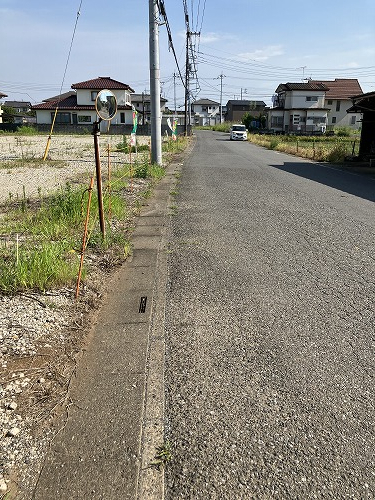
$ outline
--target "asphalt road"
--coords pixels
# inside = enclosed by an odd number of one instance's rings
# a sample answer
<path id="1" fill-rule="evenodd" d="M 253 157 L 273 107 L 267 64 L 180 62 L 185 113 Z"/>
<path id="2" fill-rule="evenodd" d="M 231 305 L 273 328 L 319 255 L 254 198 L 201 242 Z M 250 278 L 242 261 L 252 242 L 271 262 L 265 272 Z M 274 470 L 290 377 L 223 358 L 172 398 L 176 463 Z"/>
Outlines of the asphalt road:
<path id="1" fill-rule="evenodd" d="M 166 312 L 166 394 L 167 436 L 171 443 L 173 459 L 166 473 L 166 499 L 295 499 L 330 498 L 375 499 L 374 379 L 375 225 L 374 214 L 375 180 L 318 165 L 292 156 L 262 149 L 247 143 L 231 143 L 226 134 L 197 130 L 197 144 L 183 169 L 175 201 L 175 214 L 172 220 Z"/>

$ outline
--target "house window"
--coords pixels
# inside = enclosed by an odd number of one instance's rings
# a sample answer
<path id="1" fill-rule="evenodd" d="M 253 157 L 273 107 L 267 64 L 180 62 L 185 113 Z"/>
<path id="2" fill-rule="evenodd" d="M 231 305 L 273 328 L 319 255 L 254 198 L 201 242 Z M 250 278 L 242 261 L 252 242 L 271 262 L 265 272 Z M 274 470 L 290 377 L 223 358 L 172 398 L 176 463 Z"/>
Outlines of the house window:
<path id="1" fill-rule="evenodd" d="M 202 112 L 208 112 L 208 110 L 207 106 L 203 107 L 202 105 Z"/>
<path id="2" fill-rule="evenodd" d="M 333 104 L 333 100 L 328 100 L 327 103 L 327 105 L 332 105 Z"/>
<path id="3" fill-rule="evenodd" d="M 126 113 L 122 112 L 120 114 L 120 123 L 125 123 L 125 114 Z"/>
<path id="4" fill-rule="evenodd" d="M 318 101 L 318 97 L 316 96 L 306 96 L 306 101 L 312 102 L 316 102 Z"/>
<path id="5" fill-rule="evenodd" d="M 71 115 L 70 113 L 62 112 L 58 112 L 56 116 L 56 120 L 55 121 L 56 123 L 65 124 L 70 124 L 71 122 Z M 51 112 L 51 122 L 53 122 L 54 117 L 55 113 L 53 112 Z"/>
<path id="6" fill-rule="evenodd" d="M 332 116 L 332 124 L 336 124 L 337 120 L 338 119 L 334 116 L 333 118 Z"/>
<path id="7" fill-rule="evenodd" d="M 98 94 L 98 91 L 91 91 L 91 101 L 95 102 L 93 101 L 95 101 Z"/>
<path id="8" fill-rule="evenodd" d="M 300 115 L 294 115 L 293 118 L 293 123 L 294 125 L 298 125 L 300 122 Z"/>
<path id="9" fill-rule="evenodd" d="M 352 115 L 354 116 L 351 116 L 351 120 L 350 123 L 351 125 L 355 125 L 356 121 L 356 117 L 357 119 L 356 115 Z"/>
<path id="10" fill-rule="evenodd" d="M 313 117 L 313 123 L 315 124 L 326 123 L 326 118 L 324 117 Z"/>
<path id="11" fill-rule="evenodd" d="M 340 101 L 338 100 L 336 104 L 336 111 L 339 112 L 340 110 Z"/>
<path id="12" fill-rule="evenodd" d="M 308 117 L 307 119 L 308 121 L 312 121 L 312 123 L 316 125 L 317 124 L 322 124 L 326 123 L 326 117 L 322 116 L 315 116 L 311 117 Z"/>
<path id="13" fill-rule="evenodd" d="M 281 116 L 272 116 L 271 119 L 271 127 L 279 127 L 283 125 L 283 117 Z"/>
<path id="14" fill-rule="evenodd" d="M 78 122 L 91 122 L 91 116 L 87 115 L 78 115 Z"/>

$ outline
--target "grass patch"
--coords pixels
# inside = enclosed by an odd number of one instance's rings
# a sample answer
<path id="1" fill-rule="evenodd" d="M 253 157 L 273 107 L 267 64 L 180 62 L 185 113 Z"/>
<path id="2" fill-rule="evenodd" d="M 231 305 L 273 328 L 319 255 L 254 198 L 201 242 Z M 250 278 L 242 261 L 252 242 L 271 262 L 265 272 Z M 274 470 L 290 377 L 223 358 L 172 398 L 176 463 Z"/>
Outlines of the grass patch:
<path id="1" fill-rule="evenodd" d="M 52 195 L 42 196 L 41 188 L 37 197 L 30 199 L 23 188 L 23 196 L 15 197 L 10 194 L 0 219 L 0 293 L 12 294 L 29 290 L 42 291 L 61 286 L 74 286 L 78 272 L 88 195 L 87 188 L 80 186 L 73 186 L 68 183 Z M 122 167 L 112 170 L 110 185 L 103 180 L 103 197 L 106 237 L 103 239 L 99 224 L 97 195 L 95 186 L 93 191 L 86 248 L 86 253 L 90 254 L 91 259 L 86 259 L 82 277 L 90 274 L 90 263 L 110 268 L 122 262 L 133 250 L 127 235 L 131 232 L 131 221 L 144 202 L 144 197 L 151 196 L 153 184 L 165 175 L 165 167 L 149 163 L 149 152 L 135 155 L 132 166 L 126 163 Z M 137 191 L 129 193 L 130 177 L 148 180 L 144 183 L 137 182 Z M 179 151 L 186 147 L 187 140 L 178 140 L 171 151 Z M 42 160 L 23 158 L 24 162 L 29 164 L 42 165 Z M 18 160 L 10 161 L 6 168 L 13 168 L 18 164 Z M 171 156 L 165 153 L 166 163 Z"/>
<path id="2" fill-rule="evenodd" d="M 39 168 L 48 166 L 61 168 L 66 166 L 67 162 L 64 160 L 49 160 L 46 162 L 42 159 L 33 155 L 26 155 L 16 159 L 10 160 L 0 161 L 0 169 L 10 170 L 20 168 Z"/>
<path id="3" fill-rule="evenodd" d="M 31 205 L 21 203 L 6 214 L 1 220 L 0 228 L 3 244 L 0 248 L 0 292 L 9 294 L 28 289 L 43 291 L 49 288 L 74 283 L 77 273 L 86 209 L 86 191 L 82 188 L 73 188 L 68 184 L 52 196 L 36 201 Z M 103 240 L 97 220 L 98 206 L 97 196 L 93 193 L 90 218 L 89 236 L 87 245 L 92 251 L 103 252 L 112 247 L 118 257 L 129 254 L 129 246 L 123 232 L 114 230 L 107 220 L 106 238 Z M 112 220 L 126 220 L 128 213 L 127 205 L 122 197 L 115 194 L 111 196 L 111 206 Z M 109 208 L 109 197 L 104 197 L 104 208 L 107 215 Z"/>
<path id="4" fill-rule="evenodd" d="M 23 125 L 17 129 L 16 134 L 17 135 L 27 136 L 38 135 L 40 134 L 38 130 L 32 126 Z"/>
<path id="5" fill-rule="evenodd" d="M 345 137 L 297 136 L 275 136 L 269 135 L 249 134 L 247 139 L 251 142 L 266 148 L 284 152 L 290 154 L 307 158 L 316 161 L 320 161 L 334 163 L 342 163 L 345 159 L 345 157 L 358 154 L 359 146 L 359 140 L 344 136 Z"/>

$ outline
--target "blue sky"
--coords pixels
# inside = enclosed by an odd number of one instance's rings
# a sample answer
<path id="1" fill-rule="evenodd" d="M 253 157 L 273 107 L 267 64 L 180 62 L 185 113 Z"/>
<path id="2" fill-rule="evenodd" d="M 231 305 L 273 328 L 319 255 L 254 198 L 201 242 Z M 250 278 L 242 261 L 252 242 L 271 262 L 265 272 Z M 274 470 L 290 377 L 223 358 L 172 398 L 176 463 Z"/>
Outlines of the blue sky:
<path id="1" fill-rule="evenodd" d="M 291 0 L 186 0 L 191 31 L 200 31 L 200 37 L 194 37 L 198 80 L 190 82 L 194 97 L 220 100 L 220 82 L 219 75 L 223 73 L 223 104 L 234 97 L 271 102 L 271 97 L 279 83 L 298 82 L 305 78 L 328 80 L 336 78 L 358 78 L 364 92 L 375 90 L 375 0 L 316 0 L 312 2 Z M 81 0 L 0 0 L 0 16 L 2 23 L 0 34 L 1 59 L 0 90 L 9 95 L 8 99 L 39 102 L 58 93 L 62 85 L 68 54 Z M 64 91 L 70 90 L 71 84 L 101 76 L 108 76 L 130 85 L 136 92 L 149 91 L 148 20 L 148 0 L 83 0 L 63 87 Z M 164 0 L 173 40 L 181 71 L 184 72 L 185 56 L 185 24 L 183 0 Z M 168 106 L 174 107 L 174 74 L 177 70 L 173 55 L 169 50 L 165 26 L 160 26 L 160 63 L 163 95 L 168 99 Z M 184 103 L 182 82 L 176 80 L 177 107 Z"/>

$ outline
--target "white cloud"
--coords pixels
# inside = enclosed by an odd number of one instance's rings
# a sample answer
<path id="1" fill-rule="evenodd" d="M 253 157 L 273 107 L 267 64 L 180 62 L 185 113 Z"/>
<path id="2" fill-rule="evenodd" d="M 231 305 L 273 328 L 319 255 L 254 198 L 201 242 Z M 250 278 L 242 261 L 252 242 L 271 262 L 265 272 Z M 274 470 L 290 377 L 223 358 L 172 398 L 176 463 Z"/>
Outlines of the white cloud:
<path id="1" fill-rule="evenodd" d="M 213 32 L 209 32 L 200 36 L 200 42 L 203 44 L 207 44 L 219 41 L 221 38 L 222 37 L 218 34 Z"/>
<path id="2" fill-rule="evenodd" d="M 281 45 L 271 45 L 261 49 L 257 49 L 253 51 L 239 54 L 239 57 L 245 61 L 265 61 L 272 57 L 283 55 L 284 51 Z"/>

